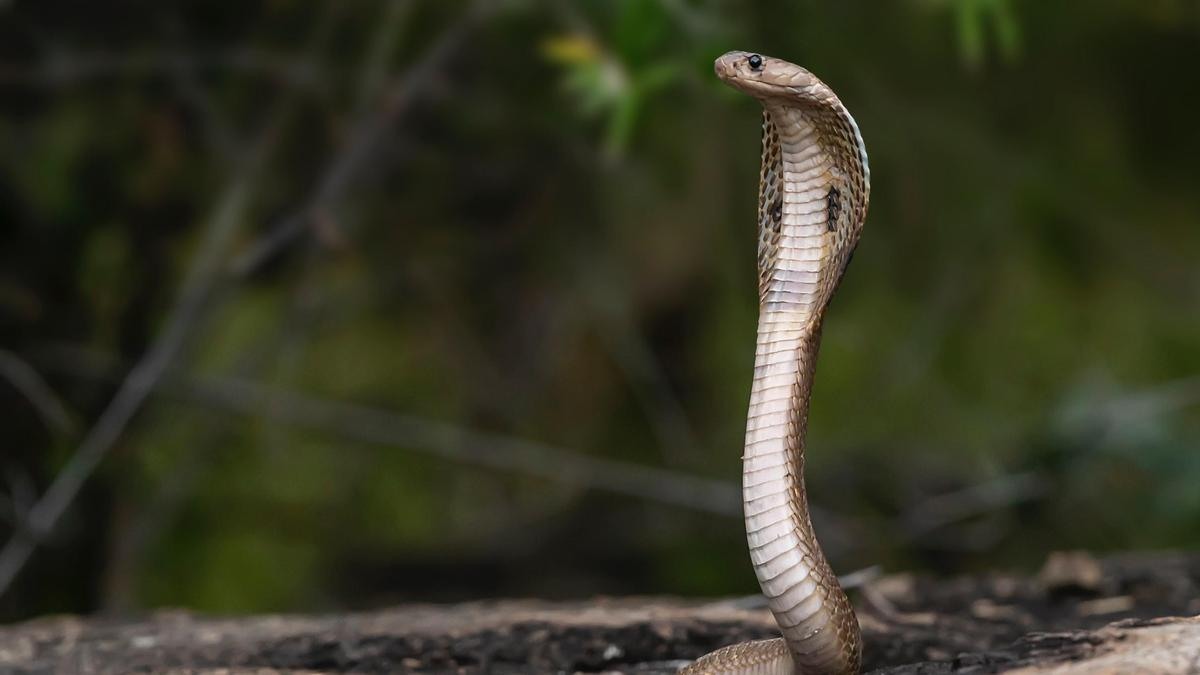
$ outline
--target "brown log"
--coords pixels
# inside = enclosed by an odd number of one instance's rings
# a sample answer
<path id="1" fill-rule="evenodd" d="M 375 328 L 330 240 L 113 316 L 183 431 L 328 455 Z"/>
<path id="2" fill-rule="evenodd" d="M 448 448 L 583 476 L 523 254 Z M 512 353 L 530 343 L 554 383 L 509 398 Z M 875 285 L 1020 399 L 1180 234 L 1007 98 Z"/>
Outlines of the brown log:
<path id="1" fill-rule="evenodd" d="M 721 645 L 776 635 L 771 616 L 754 599 L 703 603 L 669 598 L 602 598 L 579 602 L 508 601 L 406 606 L 377 612 L 312 616 L 205 617 L 181 611 L 167 611 L 131 621 L 97 617 L 48 617 L 0 628 L 0 672 L 8 674 L 165 672 L 176 673 L 358 673 L 437 672 L 486 673 L 571 672 L 669 673 L 683 663 Z M 866 669 L 880 674 L 979 673 L 1200 673 L 1200 617 L 1185 618 L 1200 613 L 1200 555 L 1160 554 L 1115 557 L 1098 561 L 1084 554 L 1058 554 L 1033 578 L 991 574 L 942 580 L 910 575 L 883 576 L 856 592 L 859 615 L 866 637 Z"/>

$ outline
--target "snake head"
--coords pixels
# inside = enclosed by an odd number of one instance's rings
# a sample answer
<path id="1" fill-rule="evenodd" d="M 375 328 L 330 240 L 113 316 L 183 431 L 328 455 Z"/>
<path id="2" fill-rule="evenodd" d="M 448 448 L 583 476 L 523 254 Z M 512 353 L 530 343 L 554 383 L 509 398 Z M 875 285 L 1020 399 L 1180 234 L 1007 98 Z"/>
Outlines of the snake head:
<path id="1" fill-rule="evenodd" d="M 832 89 L 806 69 L 785 60 L 744 51 L 730 51 L 717 59 L 713 67 L 718 77 L 728 85 L 757 99 L 764 109 L 763 148 L 759 206 L 759 247 L 760 299 L 766 303 L 777 297 L 804 298 L 805 308 L 825 307 L 839 281 L 861 234 L 869 199 L 869 170 L 865 148 L 858 126 Z"/>
<path id="2" fill-rule="evenodd" d="M 714 69 L 718 77 L 731 87 L 762 100 L 768 100 L 773 98 L 796 99 L 810 98 L 822 102 L 833 95 L 828 87 L 806 69 L 784 60 L 756 53 L 740 51 L 731 51 L 716 59 Z"/>

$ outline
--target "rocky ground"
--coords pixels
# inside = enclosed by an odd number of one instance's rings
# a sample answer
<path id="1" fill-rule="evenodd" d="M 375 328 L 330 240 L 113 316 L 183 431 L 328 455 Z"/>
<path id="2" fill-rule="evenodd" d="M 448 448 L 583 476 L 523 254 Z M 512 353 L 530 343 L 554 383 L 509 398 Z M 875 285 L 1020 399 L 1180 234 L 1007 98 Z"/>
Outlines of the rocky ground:
<path id="1" fill-rule="evenodd" d="M 415 605 L 368 613 L 316 616 L 205 617 L 178 611 L 161 612 L 135 620 L 82 617 L 49 617 L 0 628 L 0 673 L 252 673 L 311 672 L 354 673 L 445 672 L 473 673 L 590 672 L 669 673 L 689 660 L 726 643 L 775 636 L 772 619 L 755 598 L 702 603 L 671 598 L 600 598 L 582 602 L 502 601 L 440 606 Z M 883 674 L 970 673 L 1200 673 L 1200 554 L 1153 553 L 1096 559 L 1084 554 L 1054 554 L 1035 578 L 998 574 L 939 579 L 910 575 L 885 575 L 853 590 L 865 636 L 865 671 Z"/>

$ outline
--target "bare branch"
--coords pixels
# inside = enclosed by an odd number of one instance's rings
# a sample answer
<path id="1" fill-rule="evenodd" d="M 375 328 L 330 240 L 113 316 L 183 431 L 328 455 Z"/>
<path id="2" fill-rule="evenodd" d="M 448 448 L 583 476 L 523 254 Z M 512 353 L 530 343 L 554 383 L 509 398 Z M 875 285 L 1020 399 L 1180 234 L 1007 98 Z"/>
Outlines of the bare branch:
<path id="1" fill-rule="evenodd" d="M 156 393 L 242 415 L 313 430 L 364 443 L 404 448 L 467 464 L 520 473 L 727 516 L 741 516 L 740 489 L 735 483 L 681 474 L 677 472 L 591 456 L 556 446 L 502 434 L 471 430 L 456 425 L 364 406 L 314 397 L 236 377 L 184 376 L 172 370 Z M 104 377 L 116 365 L 112 359 L 79 349 L 61 348 L 53 350 L 53 361 L 75 376 Z"/>
<path id="2" fill-rule="evenodd" d="M 411 12 L 415 3 L 408 0 L 386 0 L 386 9 L 368 49 L 368 53 L 363 66 L 358 88 L 357 112 L 361 115 L 386 84 L 388 61 L 392 56 L 405 20 Z"/>
<path id="3" fill-rule="evenodd" d="M 5 379 L 27 399 L 49 431 L 65 436 L 75 433 L 76 424 L 66 407 L 52 389 L 35 369 L 24 360 L 7 350 L 0 349 L 0 378 Z"/>
<path id="4" fill-rule="evenodd" d="M 991 513 L 1013 504 L 1034 500 L 1042 497 L 1052 489 L 1052 482 L 1045 476 L 1035 471 L 1002 476 L 952 492 L 929 498 L 915 505 L 902 516 L 909 536 L 916 537 L 950 524 L 975 516 Z"/>
<path id="5" fill-rule="evenodd" d="M 28 531 L 28 513 L 36 501 L 36 491 L 33 479 L 26 471 L 14 466 L 4 467 L 4 479 L 7 495 L 2 495 L 3 499 L 0 503 L 3 508 L 0 512 L 0 519 L 6 520 L 16 531 Z"/>
<path id="6" fill-rule="evenodd" d="M 296 55 L 249 48 L 199 51 L 171 50 L 151 50 L 133 53 L 117 54 L 105 52 L 75 52 L 60 50 L 52 52 L 48 58 L 33 66 L 0 65 L 0 86 L 32 86 L 54 88 L 73 86 L 83 81 L 139 75 L 152 76 L 174 76 L 182 69 L 194 74 L 215 71 L 230 71 L 265 77 L 301 88 L 320 88 L 332 77 L 326 66 Z"/>
<path id="7" fill-rule="evenodd" d="M 235 276 L 242 277 L 251 274 L 280 250 L 302 235 L 315 215 L 330 208 L 344 193 L 351 180 L 369 157 L 378 149 L 385 134 L 397 118 L 407 110 L 417 96 L 433 79 L 469 34 L 495 3 L 484 0 L 477 0 L 461 17 L 459 21 L 443 33 L 416 63 L 388 88 L 376 110 L 360 117 L 351 140 L 326 171 L 307 202 L 274 225 L 233 262 L 230 269 Z"/>
<path id="8" fill-rule="evenodd" d="M 239 225 L 244 219 L 250 199 L 267 159 L 279 140 L 280 130 L 293 108 L 293 97 L 287 97 L 277 102 L 256 142 L 249 150 L 220 195 L 204 230 L 200 245 L 190 264 L 178 297 L 166 317 L 165 327 L 139 362 L 131 369 L 107 407 L 37 503 L 29 510 L 26 530 L 17 530 L 0 552 L 0 596 L 4 593 L 31 556 L 39 540 L 54 528 L 100 463 L 121 435 L 173 361 L 177 358 L 201 318 L 218 283 L 229 278 L 223 274 L 223 265 Z M 307 50 L 313 54 L 324 42 L 333 23 L 320 16 Z M 329 3 L 330 11 L 336 11 L 337 3 Z"/>
<path id="9" fill-rule="evenodd" d="M 682 403 L 673 388 L 665 368 L 633 320 L 632 311 L 626 304 L 621 293 L 612 291 L 614 284 L 612 276 L 596 272 L 589 281 L 589 294 L 593 299 L 591 317 L 595 329 L 602 339 L 611 357 L 626 377 L 640 406 L 651 424 L 668 463 L 677 465 L 695 456 L 701 449 L 692 424 Z"/>
<path id="10" fill-rule="evenodd" d="M 266 145 L 262 144 L 227 188 L 205 232 L 205 238 L 195 259 L 177 303 L 170 313 L 167 326 L 141 361 L 130 372 L 112 400 L 73 455 L 28 515 L 29 535 L 17 533 L 0 552 L 0 594 L 7 588 L 33 551 L 36 539 L 42 537 L 52 529 L 138 410 L 167 367 L 179 352 L 206 304 L 221 260 L 244 213 L 254 179 L 261 166 Z"/>

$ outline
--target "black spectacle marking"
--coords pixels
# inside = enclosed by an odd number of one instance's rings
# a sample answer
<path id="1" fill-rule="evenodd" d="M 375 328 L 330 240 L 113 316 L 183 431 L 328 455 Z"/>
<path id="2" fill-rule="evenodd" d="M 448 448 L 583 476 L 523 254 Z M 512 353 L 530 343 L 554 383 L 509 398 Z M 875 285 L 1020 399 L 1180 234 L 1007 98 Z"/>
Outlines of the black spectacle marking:
<path id="1" fill-rule="evenodd" d="M 753 54 L 748 57 L 748 63 L 751 69 L 757 70 L 761 69 L 763 64 L 763 60 L 761 56 L 757 54 Z"/>
<path id="2" fill-rule="evenodd" d="M 840 199 L 840 193 L 836 187 L 831 187 L 827 196 L 827 229 L 832 232 L 836 227 L 841 208 Z"/>

